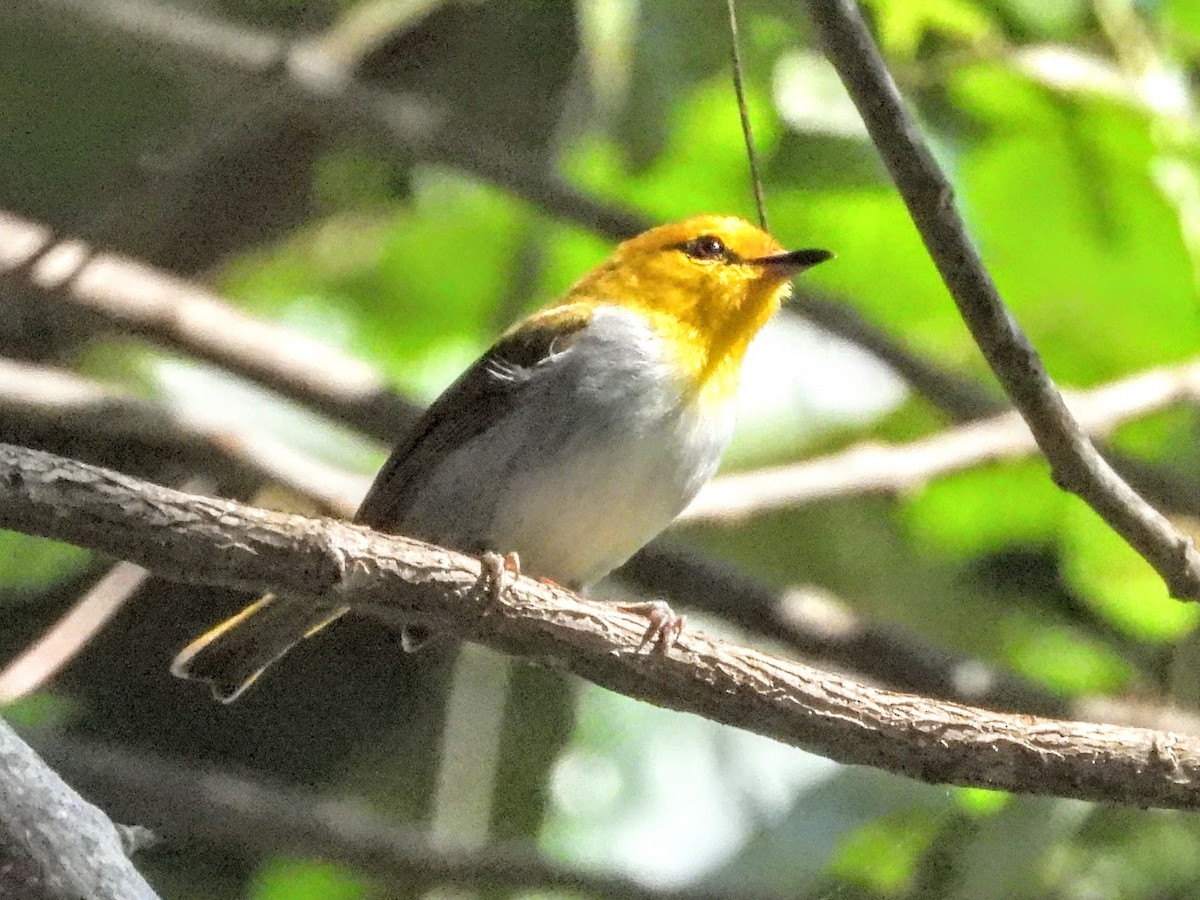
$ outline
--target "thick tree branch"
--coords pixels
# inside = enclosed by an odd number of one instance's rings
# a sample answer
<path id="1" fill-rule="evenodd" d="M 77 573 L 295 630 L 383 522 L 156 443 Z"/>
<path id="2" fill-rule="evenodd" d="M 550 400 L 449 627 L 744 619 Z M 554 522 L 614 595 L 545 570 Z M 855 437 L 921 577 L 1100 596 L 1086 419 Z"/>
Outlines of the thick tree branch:
<path id="1" fill-rule="evenodd" d="M 357 801 L 256 782 L 219 769 L 175 763 L 151 754 L 58 736 L 37 741 L 41 753 L 62 772 L 93 795 L 106 798 L 111 808 L 125 818 L 145 823 L 164 840 L 218 845 L 239 856 L 303 853 L 347 864 L 373 876 L 404 883 L 407 896 L 415 885 L 484 889 L 491 891 L 549 891 L 617 900 L 733 900 L 727 895 L 694 888 L 663 890 L 644 886 L 621 876 L 578 871 L 549 859 L 529 845 L 495 845 L 476 849 L 431 842 L 428 833 L 387 820 Z"/>
<path id="2" fill-rule="evenodd" d="M 1096 450 L 1068 410 L 1037 353 L 1004 304 L 953 203 L 953 191 L 908 112 L 854 0 L 807 0 L 808 9 L 830 60 L 854 102 L 960 312 L 1002 386 L 1028 424 L 1051 467 L 1055 482 L 1083 499 L 1158 571 L 1174 597 L 1200 601 L 1200 551 L 1118 476 Z"/>
<path id="3" fill-rule="evenodd" d="M 635 585 L 647 594 L 687 608 L 714 614 L 752 634 L 763 635 L 785 649 L 890 688 L 976 706 L 1061 717 L 1072 714 L 1072 702 L 1035 683 L 980 659 L 935 646 L 907 629 L 857 614 L 849 605 L 819 589 L 810 587 L 773 588 L 726 564 L 658 540 L 639 552 L 616 573 L 621 581 Z M 1119 709 L 1116 717 L 1103 720 L 1123 723 Z"/>
<path id="4" fill-rule="evenodd" d="M 848 763 L 867 764 L 928 781 L 1159 807 L 1200 808 L 1200 740 L 1172 733 L 1008 715 L 876 689 L 802 665 L 686 632 L 668 654 L 638 650 L 647 623 L 641 616 L 524 578 L 497 592 L 481 579 L 478 561 L 457 553 L 345 523 L 277 514 L 231 502 L 188 495 L 70 460 L 9 445 L 0 445 L 0 525 L 109 552 L 176 580 L 327 601 L 330 596 L 390 622 L 417 619 L 438 630 L 518 655 L 555 659 L 567 669 L 602 686 L 664 707 L 691 712 Z"/>
<path id="5" fill-rule="evenodd" d="M 618 572 L 619 579 L 642 590 L 715 615 L 788 646 L 801 655 L 818 658 L 895 688 L 992 708 L 1061 715 L 1067 711 L 1067 703 L 1041 687 L 975 659 L 942 650 L 897 627 L 876 624 L 827 597 L 816 600 L 811 591 L 778 591 L 731 567 L 669 545 L 650 546 Z M 320 463 L 293 449 L 253 436 L 232 431 L 208 432 L 153 401 L 127 395 L 65 370 L 0 360 L 0 433 L 15 441 L 63 454 L 62 447 L 86 447 L 90 462 L 113 466 L 105 449 L 128 446 L 130 438 L 153 435 L 152 454 L 191 460 L 196 451 L 200 471 L 223 480 L 248 475 L 257 480 L 281 484 L 326 514 L 345 519 L 352 518 L 370 481 Z M 8 688 L 31 684 L 31 679 L 15 674 L 16 660 L 0 676 L 0 701 Z"/>
<path id="6" fill-rule="evenodd" d="M 773 509 L 795 506 L 830 498 L 867 493 L 899 493 L 917 489 L 936 478 L 1000 460 L 1021 458 L 1035 454 L 1039 448 L 1024 420 L 1014 411 L 901 445 L 860 444 L 838 453 L 793 464 L 720 477 L 707 486 L 680 518 L 685 521 L 728 523 Z M 1124 422 L 1181 403 L 1200 401 L 1200 360 L 1178 366 L 1153 369 L 1082 393 L 1068 394 L 1066 399 L 1082 428 L 1092 435 L 1104 435 Z M 1200 499 L 1194 491 L 1179 498 L 1200 508 Z"/>
<path id="7" fill-rule="evenodd" d="M 128 859 L 129 834 L 123 834 L 103 812 L 83 799 L 39 758 L 4 721 L 0 719 L 0 896 L 29 900 L 155 900 L 157 896 Z"/>

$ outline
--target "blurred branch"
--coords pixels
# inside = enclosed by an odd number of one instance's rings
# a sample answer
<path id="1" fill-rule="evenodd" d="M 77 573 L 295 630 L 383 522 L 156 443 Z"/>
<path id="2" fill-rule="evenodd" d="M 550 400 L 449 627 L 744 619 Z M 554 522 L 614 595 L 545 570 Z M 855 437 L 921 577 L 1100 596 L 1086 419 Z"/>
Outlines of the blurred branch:
<path id="1" fill-rule="evenodd" d="M 226 586 L 253 594 L 270 590 L 326 604 L 331 596 L 392 624 L 412 621 L 516 655 L 556 660 L 567 669 L 602 686 L 668 708 L 691 712 L 844 762 L 870 765 L 923 780 L 1154 807 L 1200 809 L 1200 740 L 1171 733 L 1003 714 L 876 689 L 802 665 L 686 632 L 669 652 L 642 652 L 645 618 L 530 579 L 516 579 L 498 591 L 482 575 L 478 559 L 345 523 L 278 514 L 232 502 L 189 495 L 67 459 L 8 445 L 0 445 L 0 525 L 110 553 L 180 582 Z"/>
<path id="2" fill-rule="evenodd" d="M 369 479 L 329 466 L 264 435 L 207 427 L 162 404 L 124 392 L 63 369 L 0 358 L 0 432 L 11 440 L 55 447 L 87 447 L 103 458 L 103 447 L 126 451 L 132 442 L 146 441 L 152 454 L 175 461 L 195 462 L 194 470 L 206 474 L 252 478 L 256 483 L 275 482 L 320 506 L 325 512 L 350 519 L 369 486 Z"/>
<path id="3" fill-rule="evenodd" d="M 74 306 L 99 318 L 104 325 L 125 333 L 135 334 L 225 368 L 389 443 L 398 439 L 416 419 L 420 409 L 389 390 L 380 374 L 367 363 L 346 355 L 321 342 L 243 314 L 200 286 L 119 255 L 94 251 L 81 241 L 63 241 L 48 248 L 54 237 L 49 230 L 0 211 L 0 276 L 21 277 L 42 290 L 63 293 Z"/>
<path id="4" fill-rule="evenodd" d="M 651 888 L 619 876 L 577 871 L 545 857 L 529 846 L 497 845 L 475 849 L 432 842 L 427 834 L 379 816 L 359 802 L 255 782 L 221 770 L 177 763 L 152 755 L 57 735 L 37 742 L 44 756 L 92 795 L 102 797 L 123 817 L 147 823 L 165 839 L 191 843 L 203 842 L 223 846 L 236 855 L 304 854 L 344 863 L 376 877 L 403 881 L 408 896 L 413 884 L 506 891 L 550 891 L 617 900 L 724 900 L 731 895 L 690 888 L 675 890 Z"/>
<path id="5" fill-rule="evenodd" d="M 150 573 L 138 566 L 127 562 L 119 562 L 100 578 L 47 632 L 0 671 L 0 704 L 10 703 L 36 690 L 71 660 L 120 609 L 129 598 L 144 584 Z"/>
<path id="6" fill-rule="evenodd" d="M 421 96 L 378 88 L 355 78 L 356 59 L 346 58 L 335 35 L 300 42 L 163 4 L 138 0 L 24 0 L 69 16 L 73 24 L 83 23 L 138 44 L 282 85 L 313 113 L 313 120 L 363 124 L 382 134 L 397 149 L 416 158 L 460 168 L 528 200 L 556 216 L 621 239 L 646 229 L 645 219 L 636 213 L 589 197 L 545 170 L 544 162 L 531 154 L 480 136 L 454 133 L 443 125 L 444 113 Z"/>
<path id="7" fill-rule="evenodd" d="M 869 493 L 900 493 L 918 489 L 933 479 L 981 465 L 1033 455 L 1039 448 L 1024 420 L 1014 411 L 982 421 L 966 425 L 902 445 L 859 444 L 839 453 L 794 464 L 719 477 L 707 486 L 680 518 L 685 521 L 728 523 L 762 512 L 842 496 Z M 1200 401 L 1200 359 L 1177 366 L 1157 368 L 1083 392 L 1066 395 L 1081 427 L 1091 434 L 1106 434 L 1124 422 L 1179 403 Z M 1194 489 L 1190 496 L 1176 498 L 1200 505 Z"/>
<path id="8" fill-rule="evenodd" d="M 1200 601 L 1200 551 L 1122 479 L 1096 450 L 1071 415 L 1031 343 L 1007 310 L 953 203 L 953 191 L 909 114 L 854 0 L 807 0 L 808 9 L 830 60 L 851 96 L 966 324 L 1009 397 L 1028 424 L 1051 467 L 1052 477 L 1060 487 L 1078 495 L 1157 570 L 1174 597 Z"/>
<path id="9" fill-rule="evenodd" d="M 154 900 L 158 897 L 129 861 L 128 854 L 145 843 L 144 833 L 137 829 L 120 829 L 100 810 L 82 798 L 41 760 L 4 721 L 0 719 L 0 895 L 25 900 Z"/>

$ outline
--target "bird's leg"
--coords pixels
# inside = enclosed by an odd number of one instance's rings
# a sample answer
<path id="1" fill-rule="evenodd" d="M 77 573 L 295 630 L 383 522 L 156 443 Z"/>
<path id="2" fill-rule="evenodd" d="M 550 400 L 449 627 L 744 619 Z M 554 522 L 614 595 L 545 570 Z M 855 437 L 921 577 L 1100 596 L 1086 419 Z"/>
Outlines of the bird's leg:
<path id="1" fill-rule="evenodd" d="M 649 645 L 657 653 L 664 655 L 677 643 L 686 623 L 686 615 L 677 615 L 665 601 L 656 600 L 627 604 L 619 604 L 617 609 L 643 616 L 648 620 L 648 626 L 637 648 L 638 653 Z"/>

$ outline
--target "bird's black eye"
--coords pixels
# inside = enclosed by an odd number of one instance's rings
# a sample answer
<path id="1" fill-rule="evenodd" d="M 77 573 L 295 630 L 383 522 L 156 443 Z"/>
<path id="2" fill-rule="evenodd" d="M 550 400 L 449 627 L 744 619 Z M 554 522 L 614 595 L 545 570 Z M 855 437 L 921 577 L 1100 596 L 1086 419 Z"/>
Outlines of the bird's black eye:
<path id="1" fill-rule="evenodd" d="M 729 259 L 730 253 L 724 242 L 718 237 L 714 235 L 702 235 L 685 243 L 682 248 L 689 257 L 701 260 Z"/>

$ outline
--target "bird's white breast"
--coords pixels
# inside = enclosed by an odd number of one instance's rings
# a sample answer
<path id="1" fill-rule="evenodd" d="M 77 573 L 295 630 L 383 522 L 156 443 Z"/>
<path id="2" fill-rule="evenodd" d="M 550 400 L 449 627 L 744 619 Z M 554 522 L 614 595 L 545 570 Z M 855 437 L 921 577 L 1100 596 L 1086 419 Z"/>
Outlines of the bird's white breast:
<path id="1" fill-rule="evenodd" d="M 663 341 L 640 316 L 616 307 L 601 307 L 569 347 L 533 369 L 519 405 L 500 422 L 449 455 L 405 519 L 432 540 L 471 550 L 519 551 L 525 572 L 573 585 L 591 583 L 619 565 L 670 523 L 715 471 L 733 430 L 733 404 L 701 408 L 677 366 L 671 365 Z"/>

